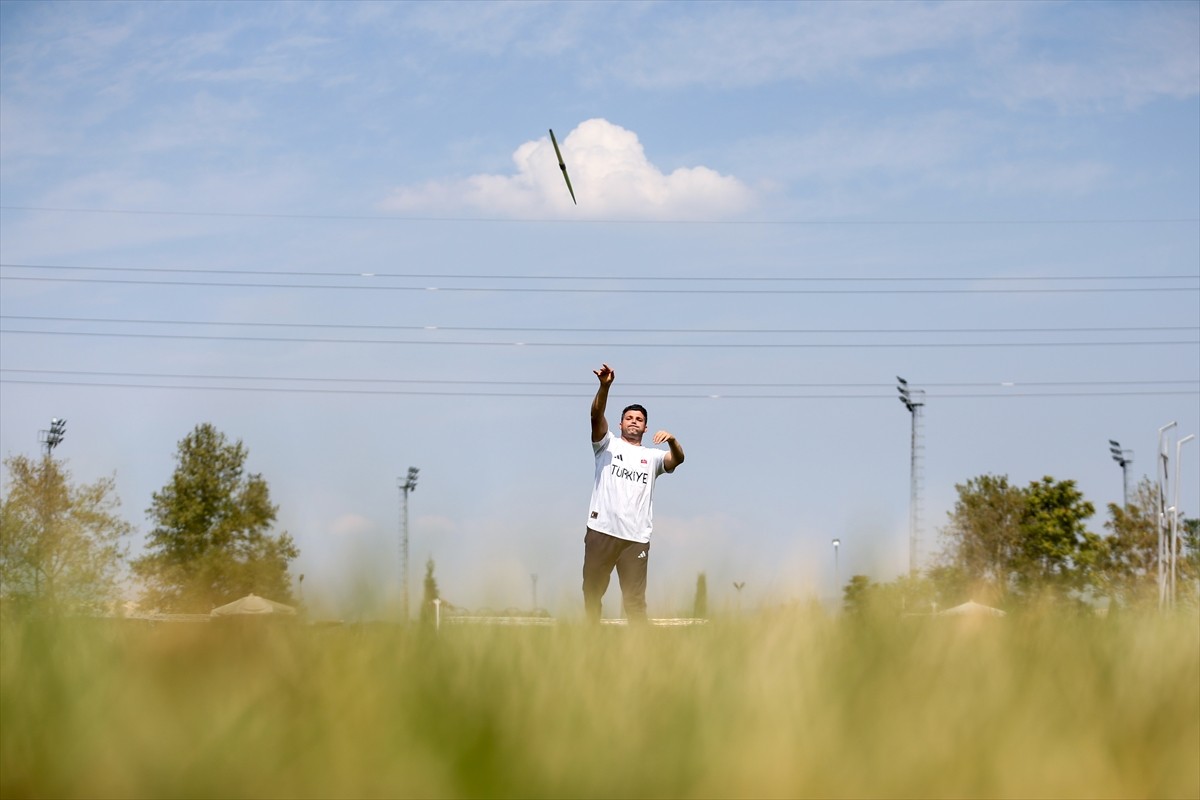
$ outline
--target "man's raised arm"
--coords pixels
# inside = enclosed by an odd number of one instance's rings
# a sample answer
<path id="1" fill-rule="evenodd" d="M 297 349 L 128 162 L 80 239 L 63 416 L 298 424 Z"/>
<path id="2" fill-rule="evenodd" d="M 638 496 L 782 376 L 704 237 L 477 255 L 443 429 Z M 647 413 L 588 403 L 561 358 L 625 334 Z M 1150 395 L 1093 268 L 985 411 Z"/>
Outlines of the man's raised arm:
<path id="1" fill-rule="evenodd" d="M 615 372 L 606 364 L 602 364 L 602 368 L 593 371 L 599 381 L 599 386 L 592 403 L 590 413 L 592 442 L 599 442 L 605 435 L 609 429 L 605 415 L 605 411 L 610 387 L 615 377 Z"/>

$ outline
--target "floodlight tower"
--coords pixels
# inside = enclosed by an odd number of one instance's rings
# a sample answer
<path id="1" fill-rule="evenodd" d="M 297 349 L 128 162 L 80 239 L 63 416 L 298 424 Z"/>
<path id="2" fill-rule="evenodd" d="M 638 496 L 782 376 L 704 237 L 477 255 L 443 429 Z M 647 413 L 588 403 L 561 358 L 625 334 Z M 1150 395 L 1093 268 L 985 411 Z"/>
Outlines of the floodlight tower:
<path id="1" fill-rule="evenodd" d="M 921 509 L 921 492 L 922 474 L 921 455 L 923 448 L 921 441 L 925 390 L 910 388 L 906 380 L 897 375 L 899 398 L 911 415 L 910 475 L 909 551 L 909 574 L 915 576 L 918 570 Z"/>
<path id="2" fill-rule="evenodd" d="M 411 491 L 415 491 L 419 469 L 414 467 L 408 467 L 406 479 L 398 479 L 402 498 L 401 562 L 402 604 L 402 619 L 406 625 L 409 620 L 409 536 L 408 513 L 408 496 Z"/>
<path id="3" fill-rule="evenodd" d="M 1110 453 L 1114 461 L 1121 467 L 1123 476 L 1123 507 L 1128 508 L 1129 483 L 1128 482 L 1128 466 L 1133 463 L 1133 450 L 1122 449 L 1119 443 L 1113 440 L 1109 440 L 1110 448 Z"/>
<path id="4" fill-rule="evenodd" d="M 53 418 L 49 430 L 45 430 L 39 431 L 39 441 L 45 449 L 45 456 L 49 458 L 54 448 L 60 444 L 65 437 L 66 419 Z"/>

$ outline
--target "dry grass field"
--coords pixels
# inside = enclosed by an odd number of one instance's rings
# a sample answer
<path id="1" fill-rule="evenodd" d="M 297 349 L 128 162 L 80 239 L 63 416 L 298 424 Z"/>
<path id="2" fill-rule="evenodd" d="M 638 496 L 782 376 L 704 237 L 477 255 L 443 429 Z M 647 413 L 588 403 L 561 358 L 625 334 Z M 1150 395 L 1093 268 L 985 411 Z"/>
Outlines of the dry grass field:
<path id="1" fill-rule="evenodd" d="M 1008 618 L 970 625 L 939 619 L 856 620 L 794 610 L 685 628 L 455 627 L 434 631 L 381 625 L 325 628 L 253 624 L 165 624 L 151 627 L 127 621 L 4 622 L 0 666 L 0 792 L 5 798 L 346 797 L 1020 797 L 1199 797 L 1200 793 L 1200 627 L 1195 616 L 1060 620 Z"/>

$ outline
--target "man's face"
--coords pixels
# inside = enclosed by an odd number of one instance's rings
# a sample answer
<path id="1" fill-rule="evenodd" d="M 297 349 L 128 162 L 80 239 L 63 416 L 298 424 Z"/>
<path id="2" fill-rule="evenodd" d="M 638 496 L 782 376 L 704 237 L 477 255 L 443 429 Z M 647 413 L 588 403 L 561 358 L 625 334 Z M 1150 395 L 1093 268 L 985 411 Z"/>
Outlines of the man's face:
<path id="1" fill-rule="evenodd" d="M 620 427 L 623 439 L 640 442 L 646 430 L 646 421 L 645 417 L 641 411 L 631 409 L 625 413 L 621 421 Z"/>

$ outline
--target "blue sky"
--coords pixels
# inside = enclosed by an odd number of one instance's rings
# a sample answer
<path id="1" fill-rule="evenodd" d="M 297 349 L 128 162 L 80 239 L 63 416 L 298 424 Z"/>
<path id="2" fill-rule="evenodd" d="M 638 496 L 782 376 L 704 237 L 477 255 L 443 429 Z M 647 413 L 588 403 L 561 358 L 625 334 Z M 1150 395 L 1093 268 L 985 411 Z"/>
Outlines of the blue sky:
<path id="1" fill-rule="evenodd" d="M 601 361 L 617 369 L 612 405 L 638 401 L 686 447 L 687 464 L 659 484 L 649 598 L 652 615 L 688 609 L 698 572 L 706 571 L 714 606 L 735 604 L 734 581 L 744 581 L 743 606 L 836 596 L 832 538 L 841 539 L 838 572 L 889 580 L 908 568 L 910 416 L 897 399 L 895 375 L 926 391 L 922 445 L 922 559 L 931 557 L 958 484 L 982 474 L 1075 480 L 1097 508 L 1096 532 L 1122 491 L 1108 439 L 1133 451 L 1132 480 L 1153 474 L 1159 427 L 1176 420 L 1167 445 L 1200 427 L 1200 3 L 512 3 L 0 3 L 0 451 L 33 455 L 52 416 L 69 420 L 61 455 L 78 481 L 115 474 L 125 516 L 145 534 L 151 494 L 170 480 L 177 442 L 203 421 L 244 442 L 300 549 L 306 599 L 333 617 L 382 613 L 398 596 L 399 476 L 422 469 L 409 506 L 413 594 L 430 556 L 446 599 L 469 607 L 529 606 L 535 573 L 539 603 L 566 617 L 582 613 L 579 572 L 591 469 L 587 412 Z M 1180 506 L 1195 514 L 1200 447 L 1184 446 Z M 548 139 L 555 129 L 579 203 L 572 205 Z"/>

